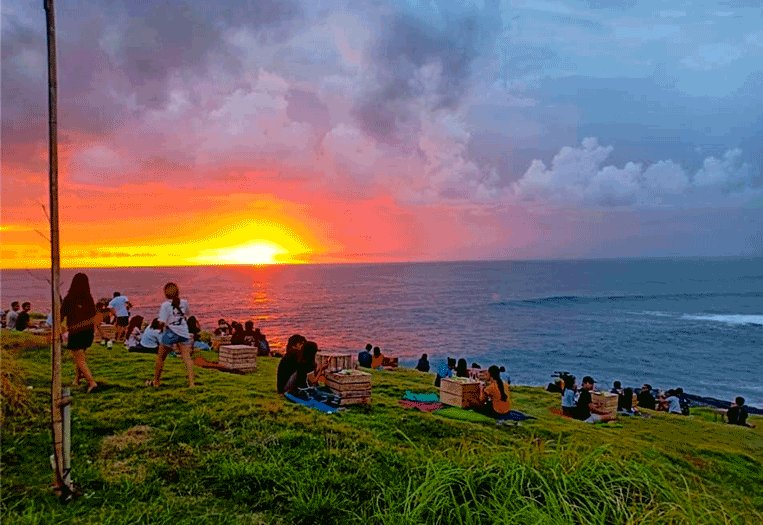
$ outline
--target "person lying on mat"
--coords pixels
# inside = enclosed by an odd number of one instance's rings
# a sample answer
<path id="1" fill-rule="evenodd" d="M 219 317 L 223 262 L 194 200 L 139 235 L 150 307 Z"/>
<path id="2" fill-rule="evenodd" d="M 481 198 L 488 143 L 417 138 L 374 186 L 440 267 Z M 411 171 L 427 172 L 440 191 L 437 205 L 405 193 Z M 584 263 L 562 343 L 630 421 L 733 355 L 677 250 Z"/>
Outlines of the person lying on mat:
<path id="1" fill-rule="evenodd" d="M 480 400 L 482 404 L 478 411 L 491 417 L 498 417 L 507 414 L 511 409 L 510 393 L 509 388 L 503 381 L 500 376 L 500 370 L 498 366 L 493 365 L 488 368 L 489 379 L 487 385 L 481 389 L 480 396 Z"/>

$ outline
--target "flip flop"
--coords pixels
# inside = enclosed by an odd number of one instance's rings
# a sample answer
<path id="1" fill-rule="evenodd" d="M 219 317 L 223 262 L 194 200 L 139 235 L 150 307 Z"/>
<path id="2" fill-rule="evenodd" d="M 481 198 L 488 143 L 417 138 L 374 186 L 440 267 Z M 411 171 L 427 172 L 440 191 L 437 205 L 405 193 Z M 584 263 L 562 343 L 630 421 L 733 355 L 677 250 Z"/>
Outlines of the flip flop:
<path id="1" fill-rule="evenodd" d="M 98 391 L 99 387 L 99 385 L 95 385 L 91 387 L 88 387 L 87 392 L 88 393 L 93 393 Z"/>
<path id="2" fill-rule="evenodd" d="M 150 379 L 145 381 L 144 386 L 147 387 L 159 388 L 159 385 L 155 384 L 153 379 Z"/>

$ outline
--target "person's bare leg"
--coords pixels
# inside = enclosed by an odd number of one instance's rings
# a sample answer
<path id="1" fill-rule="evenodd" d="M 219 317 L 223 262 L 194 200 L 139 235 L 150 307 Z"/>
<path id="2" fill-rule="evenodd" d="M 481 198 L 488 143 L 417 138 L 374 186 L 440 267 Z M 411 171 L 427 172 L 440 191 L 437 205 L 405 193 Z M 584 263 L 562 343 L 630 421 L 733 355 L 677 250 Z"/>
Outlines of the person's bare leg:
<path id="1" fill-rule="evenodd" d="M 88 393 L 98 386 L 91 373 L 87 364 L 84 350 L 73 350 L 72 355 L 79 374 L 86 379 L 88 386 Z"/>
<path id="2" fill-rule="evenodd" d="M 155 387 L 159 387 L 164 364 L 166 358 L 172 349 L 171 347 L 160 345 L 157 352 L 157 357 L 155 363 L 155 367 L 154 376 L 150 384 Z"/>
<path id="3" fill-rule="evenodd" d="M 193 361 L 191 356 L 192 352 L 192 347 L 190 343 L 179 343 L 178 345 L 181 355 L 181 357 L 185 365 L 188 379 L 189 387 L 193 388 L 195 385 L 194 378 Z"/>

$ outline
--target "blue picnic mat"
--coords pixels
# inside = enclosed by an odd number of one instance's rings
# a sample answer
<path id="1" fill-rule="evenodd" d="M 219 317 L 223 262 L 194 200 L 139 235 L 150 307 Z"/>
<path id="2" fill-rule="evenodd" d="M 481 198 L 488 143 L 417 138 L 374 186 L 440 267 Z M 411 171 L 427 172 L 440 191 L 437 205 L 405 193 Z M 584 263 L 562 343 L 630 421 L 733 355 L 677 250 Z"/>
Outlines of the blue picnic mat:
<path id="1" fill-rule="evenodd" d="M 535 419 L 535 417 L 527 415 L 518 411 L 512 410 L 504 415 L 499 416 L 496 420 L 503 421 L 522 421 L 530 419 Z"/>
<path id="2" fill-rule="evenodd" d="M 285 396 L 288 400 L 295 403 L 330 414 L 338 412 L 340 408 L 334 395 L 318 389 L 311 388 L 301 389 L 294 394 L 286 392 Z"/>
<path id="3" fill-rule="evenodd" d="M 535 418 L 520 412 L 513 410 L 506 414 L 495 419 L 475 411 L 456 407 L 449 407 L 431 412 L 434 414 L 453 419 L 475 422 L 495 423 L 497 421 L 522 421 Z"/>
<path id="4" fill-rule="evenodd" d="M 406 390 L 402 400 L 411 401 L 429 403 L 439 402 L 440 401 L 438 393 L 433 393 L 429 392 L 425 393 L 413 392 L 409 390 Z"/>

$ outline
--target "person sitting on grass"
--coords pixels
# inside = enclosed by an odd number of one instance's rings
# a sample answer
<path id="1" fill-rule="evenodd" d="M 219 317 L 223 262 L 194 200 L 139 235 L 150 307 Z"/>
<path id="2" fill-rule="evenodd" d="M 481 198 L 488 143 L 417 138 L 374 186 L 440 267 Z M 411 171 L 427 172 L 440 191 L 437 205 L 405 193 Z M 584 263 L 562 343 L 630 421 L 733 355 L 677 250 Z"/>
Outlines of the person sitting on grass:
<path id="1" fill-rule="evenodd" d="M 574 417 L 576 402 L 575 397 L 576 393 L 575 386 L 575 376 L 567 374 L 561 377 L 562 382 L 563 380 L 561 406 L 563 415 L 570 417 Z"/>
<path id="2" fill-rule="evenodd" d="M 214 335 L 219 336 L 223 336 L 230 335 L 231 331 L 231 327 L 224 318 L 218 319 L 217 327 L 214 331 Z"/>
<path id="3" fill-rule="evenodd" d="M 457 377 L 469 377 L 469 372 L 466 359 L 460 358 L 457 363 L 455 371 Z"/>
<path id="4" fill-rule="evenodd" d="M 126 330 L 127 337 L 125 343 L 125 345 L 128 349 L 132 347 L 137 347 L 142 336 L 142 329 L 144 318 L 139 315 L 131 317 Z"/>
<path id="5" fill-rule="evenodd" d="M 682 401 L 683 393 L 683 388 L 669 389 L 664 401 L 667 407 L 667 412 L 671 414 L 684 415 L 688 415 L 688 410 L 685 411 Z"/>
<path id="6" fill-rule="evenodd" d="M 585 376 L 582 381 L 582 385 L 573 416 L 576 419 L 587 423 L 606 422 L 615 418 L 607 414 L 597 413 L 594 405 L 592 402 L 591 391 L 593 390 L 595 382 L 591 376 Z"/>
<path id="7" fill-rule="evenodd" d="M 754 428 L 754 425 L 747 423 L 748 413 L 745 403 L 745 399 L 740 396 L 735 398 L 735 403 L 727 410 L 726 417 L 728 424 L 743 426 Z"/>
<path id="8" fill-rule="evenodd" d="M 154 318 L 150 325 L 146 327 L 141 336 L 139 341 L 136 345 L 128 347 L 128 352 L 137 353 L 149 353 L 156 354 L 160 345 L 161 339 L 161 324 L 158 318 Z"/>
<path id="9" fill-rule="evenodd" d="M 201 350 L 206 351 L 212 348 L 205 342 L 201 340 L 201 328 L 200 324 L 195 316 L 190 316 L 187 320 L 189 331 L 192 337 L 192 350 Z"/>
<path id="10" fill-rule="evenodd" d="M 656 401 L 654 396 L 652 393 L 652 386 L 649 384 L 644 384 L 641 389 L 637 396 L 637 401 L 640 408 L 646 409 L 655 410 L 656 406 Z"/>
<path id="11" fill-rule="evenodd" d="M 25 302 L 21 305 L 22 309 L 19 313 L 16 319 L 15 330 L 19 331 L 23 331 L 30 327 L 30 320 L 31 302 Z"/>
<path id="12" fill-rule="evenodd" d="M 310 341 L 306 341 L 302 349 L 300 363 L 300 375 L 297 379 L 297 384 L 305 387 L 312 386 L 316 386 L 321 382 L 325 383 L 328 366 L 328 362 L 318 365 L 316 361 L 316 356 L 319 350 L 317 343 Z M 304 375 L 304 380 L 301 379 Z"/>
<path id="13" fill-rule="evenodd" d="M 368 343 L 363 351 L 359 352 L 357 360 L 359 366 L 367 368 L 371 368 L 372 360 L 372 344 Z"/>
<path id="14" fill-rule="evenodd" d="M 494 418 L 502 416 L 508 413 L 511 409 L 510 393 L 509 388 L 500 377 L 500 370 L 498 366 L 493 365 L 488 368 L 489 379 L 487 386 L 481 389 L 480 396 L 480 402 L 483 404 L 476 410 L 479 412 Z"/>
<path id="15" fill-rule="evenodd" d="M 301 351 L 306 341 L 305 337 L 299 334 L 294 334 L 288 340 L 285 352 L 278 365 L 276 382 L 277 392 L 281 394 L 292 391 L 296 388 L 297 375 L 296 374 L 300 357 Z"/>
<path id="16" fill-rule="evenodd" d="M 270 346 L 265 335 L 261 332 L 260 328 L 255 328 L 254 333 L 254 345 L 257 349 L 257 356 L 270 356 L 271 354 Z"/>
<path id="17" fill-rule="evenodd" d="M 378 346 L 373 348 L 373 354 L 371 364 L 371 368 L 376 369 L 382 369 L 383 367 L 384 356 Z"/>
<path id="18" fill-rule="evenodd" d="M 428 356 L 425 352 L 419 360 L 415 368 L 419 371 L 427 373 L 430 369 L 430 364 L 428 360 Z"/>
<path id="19" fill-rule="evenodd" d="M 456 366 L 456 359 L 454 358 L 448 357 L 446 361 L 439 366 L 434 382 L 434 386 L 440 387 L 442 378 L 451 378 L 453 375 L 453 371 Z"/>
<path id="20" fill-rule="evenodd" d="M 245 345 L 245 339 L 244 328 L 238 321 L 233 321 L 231 324 L 231 345 Z"/>

